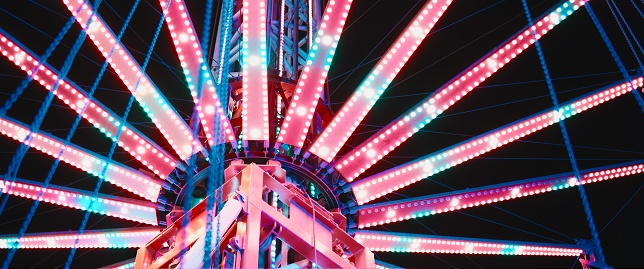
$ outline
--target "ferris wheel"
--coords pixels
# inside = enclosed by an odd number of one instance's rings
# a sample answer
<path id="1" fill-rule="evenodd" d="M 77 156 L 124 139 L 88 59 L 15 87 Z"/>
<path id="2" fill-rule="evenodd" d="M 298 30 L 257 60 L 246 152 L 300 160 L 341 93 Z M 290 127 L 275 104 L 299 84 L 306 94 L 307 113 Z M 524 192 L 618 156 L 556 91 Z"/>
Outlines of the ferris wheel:
<path id="1" fill-rule="evenodd" d="M 161 235 L 177 220 L 176 211 L 202 207 L 229 176 L 224 168 L 253 164 L 278 167 L 284 171 L 283 182 L 323 209 L 340 215 L 351 238 L 375 254 L 376 267 L 576 267 L 637 266 L 625 257 L 637 254 L 626 240 L 644 239 L 636 223 L 641 201 L 644 144 L 637 124 L 644 119 L 642 47 L 637 37 L 644 29 L 644 2 L 607 0 L 519 1 L 403 1 L 301 0 L 215 1 L 214 6 L 184 0 L 138 1 L 62 0 L 64 1 L 1 3 L 0 42 L 3 92 L 0 113 L 1 152 L 0 245 L 5 267 L 84 267 L 133 268 L 136 251 Z M 279 241 L 273 237 L 260 266 L 270 268 L 285 267 L 271 250 Z"/>

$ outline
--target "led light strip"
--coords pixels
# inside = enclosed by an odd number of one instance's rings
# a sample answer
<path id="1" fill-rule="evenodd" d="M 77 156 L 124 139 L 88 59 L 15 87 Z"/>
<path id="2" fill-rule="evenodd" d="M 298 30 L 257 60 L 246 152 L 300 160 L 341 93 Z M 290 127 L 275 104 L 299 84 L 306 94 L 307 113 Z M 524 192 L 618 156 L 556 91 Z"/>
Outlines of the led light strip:
<path id="1" fill-rule="evenodd" d="M 353 0 L 335 0 L 328 3 L 324 13 L 322 21 L 304 67 L 292 98 L 278 137 L 278 142 L 294 145 L 301 148 L 308 132 L 315 110 L 320 99 L 332 60 L 334 55 Z M 277 143 L 275 147 L 280 147 Z"/>
<path id="2" fill-rule="evenodd" d="M 112 267 L 106 267 L 103 269 L 127 269 L 134 268 L 135 264 L 135 262 L 130 262 L 118 266 Z M 113 264 L 112 266 L 114 266 Z"/>
<path id="3" fill-rule="evenodd" d="M 522 242 L 502 240 L 496 240 L 425 235 L 372 231 L 357 231 L 354 237 L 357 241 L 374 252 L 397 252 L 420 253 L 468 254 L 503 255 L 557 256 L 578 256 L 584 252 L 579 246 L 575 245 Z"/>
<path id="4" fill-rule="evenodd" d="M 323 132 L 316 140 L 309 151 L 330 163 L 334 157 L 375 103 L 384 92 L 441 16 L 451 3 L 451 0 L 434 0 L 427 3 L 396 41 L 373 69 L 361 83 L 358 88 L 346 102 Z"/>
<path id="5" fill-rule="evenodd" d="M 148 76 L 141 71 L 141 67 L 120 42 L 116 43 L 115 35 L 106 25 L 103 19 L 95 14 L 87 31 L 88 35 L 104 57 L 109 55 L 110 51 L 114 48 L 114 55 L 108 60 L 111 66 L 134 96 L 148 116 L 156 126 L 183 161 L 190 157 L 195 153 L 203 150 L 203 147 L 198 140 L 194 138 L 190 129 Z M 89 14 L 94 14 L 91 10 L 91 6 L 81 0 L 62 0 L 83 28 L 89 18 Z M 81 7 L 80 13 L 75 12 Z M 139 80 L 138 87 L 134 88 Z"/>
<path id="6" fill-rule="evenodd" d="M 608 168 L 604 167 L 586 170 L 581 172 L 582 181 L 577 180 L 572 173 L 511 182 L 435 195 L 430 195 L 401 200 L 370 205 L 360 206 L 358 211 L 358 228 L 363 228 L 416 218 L 493 203 L 560 190 L 581 184 L 588 184 L 642 173 L 644 169 L 644 161 L 625 165 L 613 166 Z"/>
<path id="7" fill-rule="evenodd" d="M 110 161 L 107 169 L 104 175 L 105 180 L 137 195 L 154 202 L 157 200 L 161 187 L 161 183 L 155 179 L 114 161 Z M 39 132 L 32 135 L 33 139 L 29 142 L 24 141 L 30 132 L 29 127 L 23 124 L 5 117 L 0 119 L 0 133 L 11 138 L 16 140 L 53 157 L 57 157 L 63 148 L 64 142 L 62 139 Z M 72 144 L 69 144 L 60 156 L 60 160 L 96 176 L 100 176 L 107 161 L 104 157 Z"/>
<path id="8" fill-rule="evenodd" d="M 143 246 L 159 234 L 159 228 L 153 227 L 146 227 L 144 228 L 130 228 L 110 230 L 85 231 L 79 236 L 77 231 L 47 233 L 26 235 L 21 238 L 6 236 L 0 237 L 0 249 L 5 249 L 14 248 L 16 242 L 19 242 L 18 248 L 27 249 L 39 249 L 70 248 L 74 247 L 81 248 L 138 248 Z M 73 244 L 77 237 L 80 239 L 77 245 Z"/>
<path id="9" fill-rule="evenodd" d="M 263 140 L 268 142 L 269 136 L 268 103 L 267 72 L 266 17 L 266 0 L 261 0 L 255 1 L 243 0 L 242 5 L 242 54 L 242 127 L 243 140 Z"/>
<path id="10" fill-rule="evenodd" d="M 525 50 L 535 42 L 530 28 L 526 27 L 500 46 L 498 50 L 489 53 L 418 104 L 345 155 L 336 163 L 335 167 L 349 183 L 401 144 L 435 118 L 478 86 Z M 538 33 L 537 38 L 542 37 L 573 12 L 585 4 L 586 0 L 568 0 L 549 13 L 540 18 L 531 27 Z"/>
<path id="11" fill-rule="evenodd" d="M 163 179 L 174 169 L 178 162 L 164 150 L 135 129 L 130 124 L 126 122 L 118 142 L 120 146 L 153 172 Z M 98 101 L 92 100 L 81 115 L 110 139 L 114 140 L 122 119 Z M 31 76 L 31 71 L 40 64 L 39 58 L 25 48 L 14 39 L 0 30 L 0 52 L 22 70 Z M 55 95 L 67 105 L 79 114 L 89 100 L 85 92 L 66 78 L 65 80 L 59 82 Z M 50 91 L 58 78 L 58 72 L 46 63 L 40 66 L 33 78 Z"/>
<path id="12" fill-rule="evenodd" d="M 481 155 L 538 131 L 553 124 L 606 102 L 632 90 L 631 84 L 626 82 L 613 86 L 609 86 L 561 105 L 558 111 L 550 110 L 519 120 L 443 150 L 437 153 L 427 155 L 416 160 L 393 168 L 353 183 L 352 189 L 360 205 L 404 187 Z M 644 78 L 638 77 L 632 81 L 633 86 L 642 87 Z"/>
<path id="13" fill-rule="evenodd" d="M 213 140 L 221 135 L 214 135 L 214 120 L 215 114 L 219 116 L 222 124 L 221 128 L 225 136 L 225 142 L 232 142 L 236 145 L 234 133 L 229 120 L 221 105 L 221 103 L 214 86 L 213 76 L 204 59 L 201 46 L 198 41 L 190 16 L 183 0 L 174 0 L 174 3 L 167 7 L 167 12 L 165 20 L 168 25 L 174 45 L 176 50 L 195 104 L 196 104 L 204 131 L 211 145 L 223 143 L 224 141 L 215 141 Z M 202 74 L 202 95 L 200 100 L 197 99 L 197 86 L 200 74 Z M 166 1 L 161 0 L 160 4 L 163 10 L 166 10 Z M 224 74 L 223 78 L 228 80 L 228 76 Z"/>
<path id="14" fill-rule="evenodd" d="M 48 188 L 42 188 L 41 183 L 28 181 L 23 179 L 17 179 L 13 182 L 7 182 L 0 178 L 0 188 L 3 193 L 34 200 L 38 200 L 44 202 L 91 212 L 152 225 L 157 225 L 156 206 L 152 204 L 142 202 L 135 200 L 117 197 L 109 197 L 106 195 L 100 195 L 94 198 L 92 193 L 87 191 L 75 190 L 68 188 L 50 185 Z M 87 208 L 92 200 L 91 208 Z M 39 192 L 43 192 L 41 197 Z"/>

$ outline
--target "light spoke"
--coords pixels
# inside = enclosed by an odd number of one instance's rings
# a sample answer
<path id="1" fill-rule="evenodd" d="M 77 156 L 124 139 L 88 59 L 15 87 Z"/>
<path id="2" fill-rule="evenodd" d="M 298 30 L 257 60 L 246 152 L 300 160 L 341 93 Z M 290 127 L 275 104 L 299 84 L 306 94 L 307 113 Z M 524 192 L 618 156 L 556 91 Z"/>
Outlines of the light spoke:
<path id="1" fill-rule="evenodd" d="M 141 67 L 120 42 L 116 42 L 115 34 L 108 27 L 104 20 L 99 15 L 94 15 L 91 21 L 91 25 L 87 28 L 87 34 L 106 59 L 114 48 L 113 56 L 108 61 L 124 84 L 130 90 L 149 117 L 179 156 L 184 160 L 190 157 L 195 153 L 203 150 L 201 143 L 194 137 L 186 122 L 182 119 L 148 76 L 142 72 Z M 95 14 L 88 11 L 93 8 L 82 0 L 64 1 L 67 7 L 76 18 L 80 25 L 84 27 L 89 18 L 89 14 Z M 80 13 L 75 12 L 81 7 Z M 138 81 L 138 87 L 134 88 Z"/>
<path id="2" fill-rule="evenodd" d="M 556 244 L 499 240 L 471 238 L 415 234 L 360 230 L 355 233 L 356 240 L 374 252 L 397 252 L 420 253 L 466 254 L 503 255 L 557 256 L 569 256 L 576 257 L 585 251 L 579 245 L 565 244 Z"/>
<path id="3" fill-rule="evenodd" d="M 319 102 L 333 57 L 345 24 L 345 22 L 353 0 L 337 0 L 335 1 L 330 1 L 326 7 L 321 24 L 311 49 L 292 98 L 278 137 L 278 142 L 283 143 L 290 144 L 301 148 L 308 132 L 313 118 L 313 114 Z"/>
<path id="4" fill-rule="evenodd" d="M 423 7 L 378 63 L 360 84 L 357 89 L 338 112 L 323 132 L 316 140 L 309 150 L 326 161 L 330 163 L 337 153 L 383 93 L 430 31 L 452 1 L 447 0 L 430 1 Z"/>
<path id="5" fill-rule="evenodd" d="M 626 164 L 613 165 L 608 167 L 602 167 L 581 171 L 581 180 L 577 180 L 572 172 L 499 184 L 444 193 L 417 197 L 388 202 L 360 206 L 354 212 L 358 214 L 358 228 L 362 228 L 427 216 L 498 202 L 545 193 L 552 191 L 564 189 L 582 184 L 588 184 L 638 174 L 644 172 L 644 161 L 639 161 Z"/>
<path id="6" fill-rule="evenodd" d="M 360 205 L 414 183 L 422 179 L 440 172 L 479 156 L 538 131 L 553 124 L 606 102 L 633 90 L 629 81 L 620 84 L 609 86 L 572 100 L 561 105 L 559 111 L 547 110 L 511 123 L 435 153 L 433 153 L 361 180 L 352 183 L 352 189 Z M 643 78 L 639 77 L 632 80 L 632 85 L 636 87 L 643 87 Z"/>
<path id="7" fill-rule="evenodd" d="M 427 124 L 478 86 L 533 44 L 535 40 L 529 27 L 525 27 L 512 37 L 500 45 L 496 50 L 489 53 L 473 64 L 466 70 L 451 80 L 387 126 L 373 135 L 340 159 L 334 167 L 350 182 L 420 130 Z M 542 37 L 586 2 L 588 0 L 566 0 L 538 19 L 532 26 L 537 34 L 537 38 Z"/>
<path id="8" fill-rule="evenodd" d="M 243 0 L 241 9 L 242 15 L 242 82 L 242 135 L 244 141 L 251 140 L 264 140 L 266 145 L 269 139 L 267 71 L 266 15 L 266 0 L 261 0 L 255 1 Z"/>
<path id="9" fill-rule="evenodd" d="M 62 139 L 40 132 L 31 134 L 32 139 L 29 141 L 25 141 L 30 132 L 28 126 L 6 117 L 0 118 L 0 133 L 27 145 L 44 153 L 54 157 L 59 157 L 60 160 L 96 176 L 102 176 L 103 167 L 108 163 L 106 158 L 83 148 L 70 144 L 63 149 L 65 143 Z M 114 161 L 110 161 L 103 178 L 107 181 L 153 202 L 157 200 L 162 183 L 155 179 L 145 174 L 119 163 Z"/>
<path id="10" fill-rule="evenodd" d="M 0 236 L 0 249 L 16 248 L 31 249 L 71 248 L 75 246 L 77 248 L 138 248 L 143 246 L 149 241 L 159 234 L 159 228 L 153 227 L 146 227 L 142 228 L 128 228 L 105 230 L 89 230 L 85 231 L 79 236 L 77 231 L 53 232 L 28 234 L 19 239 L 14 236 Z M 80 238 L 78 244 L 74 244 L 76 238 Z"/>
<path id="11" fill-rule="evenodd" d="M 202 52 L 202 48 L 198 41 L 196 34 L 185 3 L 181 0 L 175 0 L 167 9 L 167 14 L 165 18 L 167 24 L 180 61 L 195 104 L 196 104 L 204 131 L 211 145 L 219 144 L 225 142 L 231 142 L 236 145 L 234 132 L 226 113 L 221 106 L 220 98 L 217 94 L 214 85 L 213 76 L 209 68 Z M 214 116 L 220 117 L 221 127 L 225 136 L 213 133 L 220 128 L 214 127 Z M 197 99 L 197 88 L 200 74 L 203 74 L 202 81 L 202 92 L 201 99 Z M 162 9 L 166 9 L 165 0 L 160 0 Z M 225 141 L 213 141 L 219 137 L 224 137 Z M 227 74 L 224 74 L 223 79 L 228 79 Z M 227 95 L 222 98 L 228 98 Z"/>
<path id="12" fill-rule="evenodd" d="M 87 106 L 81 116 L 114 141 L 118 130 L 118 126 L 122 121 L 121 117 L 114 113 L 105 106 L 96 100 L 88 100 L 88 96 L 83 90 L 68 79 L 58 82 L 60 83 L 54 95 L 79 114 L 85 105 Z M 118 142 L 121 147 L 161 178 L 165 178 L 177 165 L 178 161 L 159 146 L 126 122 Z M 0 30 L 0 52 L 28 75 L 39 63 L 40 58 L 30 51 L 12 37 Z M 58 72 L 48 64 L 44 63 L 33 78 L 50 91 L 58 78 Z"/>
<path id="13" fill-rule="evenodd" d="M 5 193 L 12 195 L 29 199 L 42 201 L 48 203 L 91 212 L 157 226 L 156 205 L 149 202 L 145 202 L 114 196 L 98 194 L 95 198 L 92 192 L 51 185 L 46 188 L 42 188 L 42 183 L 21 179 L 16 179 L 12 182 L 7 182 L 0 177 L 0 189 Z"/>

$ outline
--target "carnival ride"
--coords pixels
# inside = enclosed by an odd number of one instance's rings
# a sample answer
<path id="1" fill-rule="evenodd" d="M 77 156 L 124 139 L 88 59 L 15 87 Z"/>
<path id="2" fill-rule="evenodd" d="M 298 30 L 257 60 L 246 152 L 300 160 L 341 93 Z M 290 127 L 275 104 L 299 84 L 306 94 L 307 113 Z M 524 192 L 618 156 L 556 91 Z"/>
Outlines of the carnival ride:
<path id="1" fill-rule="evenodd" d="M 643 119 L 644 103 L 639 90 L 644 85 L 639 57 L 643 53 L 635 33 L 643 29 L 631 22 L 643 19 L 641 2 L 565 0 L 538 2 L 494 1 L 489 3 L 460 3 L 447 0 L 386 4 L 387 8 L 347 0 L 218 1 L 214 8 L 180 0 L 135 2 L 64 0 L 59 3 L 22 2 L 2 5 L 0 48 L 6 69 L 0 127 L 3 149 L 0 247 L 6 255 L 3 266 L 81 266 L 129 268 L 201 267 L 208 263 L 231 267 L 606 266 L 618 260 L 614 249 L 603 251 L 607 240 L 610 246 L 620 245 L 600 233 L 639 193 L 644 162 L 637 128 L 630 127 Z M 32 259 L 46 251 L 51 257 L 60 256 L 52 265 Z M 519 89 L 497 84 L 538 79 L 536 85 L 521 84 Z M 389 42 L 388 46 L 365 43 L 366 37 Z M 503 223 L 492 216 L 511 215 L 515 220 Z M 357 81 L 330 82 L 346 77 L 360 77 Z M 515 222 L 540 232 L 531 232 L 511 224 Z M 642 233 L 634 229 L 627 233 L 637 239 Z M 445 56 L 451 63 L 434 67 Z M 93 249 L 78 256 L 76 249 Z M 342 65 L 355 67 L 348 75 Z M 63 16 L 52 20 L 43 13 Z M 500 204 L 515 204 L 511 211 Z"/>

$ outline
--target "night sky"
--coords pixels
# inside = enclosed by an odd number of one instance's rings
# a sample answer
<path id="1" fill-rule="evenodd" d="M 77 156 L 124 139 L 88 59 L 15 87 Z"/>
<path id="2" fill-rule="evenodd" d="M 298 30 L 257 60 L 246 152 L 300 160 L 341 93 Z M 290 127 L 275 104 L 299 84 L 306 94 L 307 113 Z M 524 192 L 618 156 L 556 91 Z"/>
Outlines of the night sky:
<path id="1" fill-rule="evenodd" d="M 520 0 L 455 0 L 340 152 L 344 154 L 429 95 L 525 26 L 527 22 Z M 366 172 L 367 176 L 437 151 L 553 106 L 535 46 L 531 47 Z M 386 225 L 372 229 L 407 233 L 574 244 L 576 239 L 590 239 L 591 235 L 578 189 L 569 189 Z M 560 127 L 553 125 L 518 141 L 440 173 L 375 201 L 379 202 L 464 189 L 573 171 Z M 329 74 L 328 88 L 332 110 L 337 111 L 422 6 L 425 1 L 355 0 Z M 558 100 L 562 103 L 624 79 L 587 11 L 583 7 L 540 40 Z M 565 123 L 579 168 L 586 169 L 644 159 L 643 127 L 644 110 L 630 93 L 568 119 Z M 586 191 L 608 265 L 618 268 L 644 267 L 641 257 L 643 196 L 644 175 L 634 175 L 585 186 Z M 60 1 L 24 1 L 0 2 L 0 27 L 40 56 L 71 15 Z M 416 268 L 581 267 L 574 257 L 544 257 L 376 253 L 376 258 L 399 266 Z M 188 121 L 192 110 L 191 98 L 167 29 L 163 28 L 156 45 L 147 72 L 177 111 Z M 630 76 L 636 75 L 639 65 L 607 4 L 615 1 L 636 36 L 644 36 L 644 17 L 634 7 L 644 10 L 642 1 L 591 0 L 592 6 Z M 158 2 L 143 0 L 122 40 L 139 63 L 143 62 L 160 16 Z M 27 232 L 75 231 L 80 225 L 83 212 L 41 203 Z M 87 39 L 67 76 L 88 91 L 104 59 Z M 109 67 L 94 97 L 118 113 L 123 113 L 130 94 Z M 68 249 L 53 250 L 18 250 L 10 267 L 62 267 L 68 254 Z M 79 249 L 72 267 L 100 267 L 134 257 L 136 249 L 89 250 Z M 31 123 L 46 93 L 40 85 L 32 82 L 6 115 L 25 123 Z M 76 113 L 55 98 L 39 129 L 64 139 Z M 11 196 L 0 218 L 0 234 L 17 234 L 32 201 Z M 71 142 L 105 156 L 112 142 L 87 122 L 82 121 Z M 64 163 L 54 173 L 52 184 L 86 190 L 94 189 L 97 179 Z M 54 160 L 30 148 L 22 164 L 17 177 L 42 182 Z M 5 103 L 26 75 L 3 56 L 0 60 L 0 103 Z M 133 1 L 104 1 L 98 12 L 114 30 L 120 28 Z M 162 146 L 170 148 L 140 108 L 136 105 L 128 118 L 129 122 Z M 60 68 L 80 30 L 76 23 L 47 62 L 56 68 Z M 92 214 L 87 229 L 109 229 L 143 225 Z M 19 144 L 5 136 L 0 136 L 0 173 L 4 174 Z M 204 1 L 187 1 L 197 32 L 201 33 Z M 528 1 L 533 19 L 538 17 L 560 1 Z M 136 168 L 143 167 L 119 148 L 113 159 Z M 131 194 L 109 184 L 103 184 L 100 192 L 132 198 Z M 640 59 L 644 53 L 633 43 Z M 3 259 L 8 251 L 2 250 L 0 255 Z"/>

